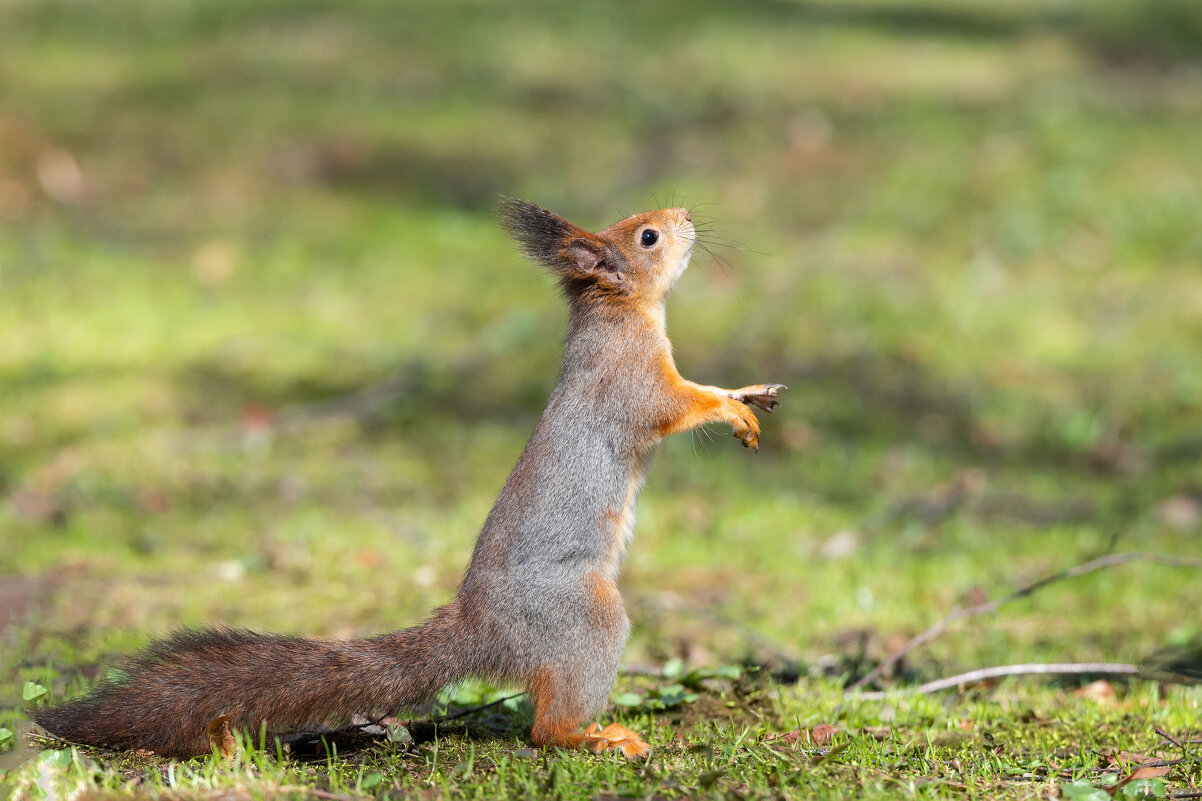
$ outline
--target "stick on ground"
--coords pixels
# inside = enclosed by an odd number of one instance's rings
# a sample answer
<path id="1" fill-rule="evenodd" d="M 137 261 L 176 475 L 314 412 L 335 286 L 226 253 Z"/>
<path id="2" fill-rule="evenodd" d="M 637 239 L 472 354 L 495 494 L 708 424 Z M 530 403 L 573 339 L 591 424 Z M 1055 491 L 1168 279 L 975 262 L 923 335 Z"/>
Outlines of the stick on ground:
<path id="1" fill-rule="evenodd" d="M 907 642 L 874 668 L 847 688 L 849 692 L 865 687 L 915 649 L 936 639 L 955 621 L 995 612 L 1003 605 L 1028 596 L 1045 587 L 1062 580 L 1073 578 L 1102 569 L 1133 562 L 1146 562 L 1169 566 L 1202 570 L 1202 559 L 1141 552 L 1127 552 L 1099 557 L 1044 577 L 1021 587 L 1006 595 L 994 600 L 968 607 L 955 609 L 933 625 Z"/>
<path id="2" fill-rule="evenodd" d="M 883 700 L 896 694 L 928 694 L 990 679 L 1019 675 L 1139 675 L 1141 671 L 1135 665 L 1119 663 L 1054 663 L 1048 664 L 1029 663 L 985 668 L 967 672 L 925 683 L 916 687 L 909 687 L 886 691 L 858 692 L 857 697 L 866 700 Z"/>

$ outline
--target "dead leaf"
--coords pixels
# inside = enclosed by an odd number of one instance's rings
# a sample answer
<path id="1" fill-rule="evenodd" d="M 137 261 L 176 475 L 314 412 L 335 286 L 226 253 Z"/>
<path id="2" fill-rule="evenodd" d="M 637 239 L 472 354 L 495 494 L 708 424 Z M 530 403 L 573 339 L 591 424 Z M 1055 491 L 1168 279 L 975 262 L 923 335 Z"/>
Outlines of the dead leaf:
<path id="1" fill-rule="evenodd" d="M 823 723 L 808 729 L 798 729 L 787 732 L 770 735 L 767 739 L 773 742 L 785 744 L 790 744 L 799 742 L 819 746 L 827 744 L 838 734 L 842 731 L 838 725 Z"/>
<path id="2" fill-rule="evenodd" d="M 85 190 L 83 174 L 79 164 L 71 153 L 55 149 L 48 149 L 39 154 L 36 164 L 37 177 L 45 193 L 53 200 L 64 205 L 78 205 L 84 200 Z"/>
<path id="3" fill-rule="evenodd" d="M 1173 528 L 1181 530 L 1189 530 L 1197 527 L 1202 517 L 1202 502 L 1190 495 L 1184 494 L 1179 494 L 1166 498 L 1155 507 L 1155 514 L 1160 522 Z"/>
<path id="4" fill-rule="evenodd" d="M 1107 750 L 1102 754 L 1107 758 L 1109 767 L 1118 767 L 1125 770 L 1133 766 L 1137 766 L 1145 763 L 1155 761 L 1154 757 L 1135 752 Z"/>
<path id="5" fill-rule="evenodd" d="M 235 740 L 229 726 L 229 715 L 222 715 L 209 721 L 207 725 L 208 734 L 211 748 L 216 750 L 225 758 L 229 758 L 233 755 L 236 745 Z"/>
<path id="6" fill-rule="evenodd" d="M 240 420 L 244 432 L 252 432 L 257 430 L 270 429 L 274 426 L 274 416 L 271 409 L 261 404 L 251 403 L 244 406 L 241 411 Z"/>
<path id="7" fill-rule="evenodd" d="M 33 489 L 18 489 L 10 495 L 9 500 L 15 515 L 21 522 L 59 526 L 65 525 L 68 519 L 69 510 L 66 502 L 56 493 L 44 492 Z"/>
<path id="8" fill-rule="evenodd" d="M 1106 702 L 1113 701 L 1117 696 L 1117 692 L 1111 683 L 1105 680 L 1098 680 L 1074 691 L 1075 695 L 1092 700 L 1102 702 Z"/>
<path id="9" fill-rule="evenodd" d="M 825 558 L 833 560 L 843 559 L 854 555 L 860 544 L 860 539 L 854 531 L 843 530 L 836 533 L 824 542 L 820 549 L 820 554 Z"/>
<path id="10" fill-rule="evenodd" d="M 838 725 L 824 723 L 812 727 L 809 733 L 812 744 L 820 746 L 824 745 L 831 741 L 841 730 Z"/>
<path id="11" fill-rule="evenodd" d="M 1130 780 L 1152 779 L 1161 778 L 1167 775 L 1171 770 L 1170 766 L 1162 766 L 1152 767 L 1139 767 L 1130 775 Z"/>

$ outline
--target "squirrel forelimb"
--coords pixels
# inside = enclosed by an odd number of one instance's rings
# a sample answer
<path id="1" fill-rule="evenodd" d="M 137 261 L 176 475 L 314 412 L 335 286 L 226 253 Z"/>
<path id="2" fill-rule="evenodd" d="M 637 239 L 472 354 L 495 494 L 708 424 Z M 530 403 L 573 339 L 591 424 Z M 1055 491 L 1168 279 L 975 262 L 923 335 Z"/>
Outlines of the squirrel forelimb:
<path id="1" fill-rule="evenodd" d="M 662 435 L 684 432 L 711 423 L 726 423 L 731 425 L 734 437 L 746 447 L 758 452 L 760 429 L 758 418 L 749 407 L 753 405 L 769 413 L 780 403 L 775 399 L 784 385 L 776 384 L 760 384 L 733 390 L 698 384 L 681 378 L 674 388 L 675 402 L 672 406 L 673 414 L 659 427 Z"/>

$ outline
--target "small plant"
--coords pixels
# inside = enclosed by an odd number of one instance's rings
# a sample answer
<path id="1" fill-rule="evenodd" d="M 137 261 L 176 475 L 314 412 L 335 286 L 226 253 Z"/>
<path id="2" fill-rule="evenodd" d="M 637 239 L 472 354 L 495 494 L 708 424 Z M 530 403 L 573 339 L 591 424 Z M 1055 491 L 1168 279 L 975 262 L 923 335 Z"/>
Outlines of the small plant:
<path id="1" fill-rule="evenodd" d="M 737 665 L 727 665 L 715 669 L 705 668 L 694 668 L 686 671 L 682 660 L 675 658 L 665 663 L 662 673 L 663 678 L 670 681 L 652 687 L 641 693 L 630 691 L 620 694 L 613 699 L 615 704 L 622 707 L 652 711 L 667 709 L 694 702 L 700 697 L 699 690 L 703 689 L 705 680 L 720 679 L 734 680 L 741 676 L 743 670 Z"/>
<path id="2" fill-rule="evenodd" d="M 23 688 L 22 695 L 23 700 L 27 702 L 34 702 L 46 696 L 48 692 L 47 688 L 40 684 L 32 681 L 26 681 Z"/>

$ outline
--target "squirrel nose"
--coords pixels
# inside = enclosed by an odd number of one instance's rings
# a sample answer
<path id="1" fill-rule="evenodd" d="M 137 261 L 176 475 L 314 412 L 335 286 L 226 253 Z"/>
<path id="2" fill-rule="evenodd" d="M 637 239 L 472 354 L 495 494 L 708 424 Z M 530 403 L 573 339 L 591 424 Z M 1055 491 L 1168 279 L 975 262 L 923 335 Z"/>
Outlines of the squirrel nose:
<path id="1" fill-rule="evenodd" d="M 690 213 L 687 209 L 684 216 L 686 221 L 691 221 L 691 215 Z"/>

